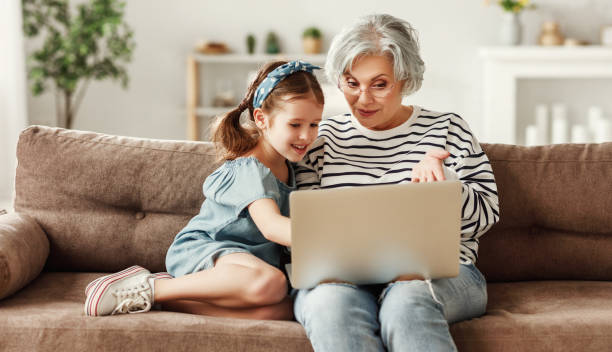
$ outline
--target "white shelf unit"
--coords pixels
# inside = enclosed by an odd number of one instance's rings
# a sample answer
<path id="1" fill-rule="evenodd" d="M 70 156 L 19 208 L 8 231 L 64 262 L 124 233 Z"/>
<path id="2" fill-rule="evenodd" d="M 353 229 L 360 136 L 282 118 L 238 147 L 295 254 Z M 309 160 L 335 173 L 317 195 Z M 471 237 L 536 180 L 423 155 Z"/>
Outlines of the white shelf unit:
<path id="1" fill-rule="evenodd" d="M 483 62 L 483 120 L 484 134 L 482 138 L 482 142 L 517 144 L 517 94 L 518 81 L 524 79 L 612 79 L 612 47 L 595 46 L 575 47 L 554 47 L 521 46 L 517 47 L 487 47 L 480 50 L 480 57 Z"/>
<path id="2" fill-rule="evenodd" d="M 187 138 L 191 140 L 200 140 L 200 118 L 213 117 L 224 113 L 230 110 L 230 107 L 218 107 L 201 105 L 200 101 L 208 101 L 202 97 L 210 93 L 201 87 L 200 81 L 206 77 L 207 73 L 207 68 L 216 65 L 242 67 L 247 66 L 253 69 L 266 62 L 276 60 L 294 60 L 299 59 L 316 65 L 323 66 L 326 55 L 292 54 L 266 55 L 258 54 L 251 55 L 243 54 L 230 54 L 208 55 L 195 53 L 188 56 L 187 63 L 187 117 L 188 121 L 187 126 Z"/>

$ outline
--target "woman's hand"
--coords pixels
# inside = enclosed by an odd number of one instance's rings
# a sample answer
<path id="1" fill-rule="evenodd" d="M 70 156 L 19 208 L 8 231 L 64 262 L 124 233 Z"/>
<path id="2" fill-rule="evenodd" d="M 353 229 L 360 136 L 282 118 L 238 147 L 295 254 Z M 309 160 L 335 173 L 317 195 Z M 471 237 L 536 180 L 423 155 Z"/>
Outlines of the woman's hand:
<path id="1" fill-rule="evenodd" d="M 428 182 L 441 181 L 445 180 L 443 168 L 443 160 L 450 156 L 449 152 L 443 149 L 435 148 L 437 149 L 431 149 L 427 151 L 423 159 L 413 168 L 412 173 L 411 182 L 415 183 L 422 182 Z"/>

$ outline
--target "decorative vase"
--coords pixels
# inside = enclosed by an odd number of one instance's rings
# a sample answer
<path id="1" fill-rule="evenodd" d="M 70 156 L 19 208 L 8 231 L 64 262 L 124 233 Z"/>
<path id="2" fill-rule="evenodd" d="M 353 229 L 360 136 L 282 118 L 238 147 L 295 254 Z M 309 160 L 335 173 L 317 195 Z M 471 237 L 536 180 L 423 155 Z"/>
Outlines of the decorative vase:
<path id="1" fill-rule="evenodd" d="M 504 45 L 510 45 L 515 46 L 520 44 L 522 39 L 522 25 L 520 21 L 519 13 L 515 12 L 506 12 L 503 16 L 500 29 L 500 43 Z"/>

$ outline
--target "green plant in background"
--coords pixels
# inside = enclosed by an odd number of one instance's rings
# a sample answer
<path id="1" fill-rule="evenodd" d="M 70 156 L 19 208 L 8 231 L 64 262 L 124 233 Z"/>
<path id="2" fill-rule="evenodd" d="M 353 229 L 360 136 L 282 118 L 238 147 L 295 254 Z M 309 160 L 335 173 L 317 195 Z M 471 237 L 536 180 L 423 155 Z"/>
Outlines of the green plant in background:
<path id="1" fill-rule="evenodd" d="M 266 53 L 271 54 L 276 54 L 280 53 L 280 48 L 277 36 L 274 32 L 269 32 L 266 39 Z"/>
<path id="2" fill-rule="evenodd" d="M 530 0 L 497 0 L 498 4 L 501 6 L 504 11 L 508 12 L 512 12 L 516 13 L 520 12 L 524 9 L 531 9 L 535 8 L 535 5 L 530 3 Z"/>
<path id="3" fill-rule="evenodd" d="M 306 28 L 303 33 L 303 38 L 312 37 L 310 38 L 320 39 L 321 37 L 321 33 L 319 29 L 315 27 L 308 27 L 310 28 Z"/>
<path id="4" fill-rule="evenodd" d="M 255 51 L 256 39 L 254 35 L 252 34 L 248 34 L 247 37 L 247 50 L 249 54 L 253 54 Z"/>
<path id="5" fill-rule="evenodd" d="M 127 88 L 128 76 L 125 67 L 120 65 L 129 62 L 135 45 L 132 30 L 123 21 L 125 2 L 116 0 L 90 0 L 71 8 L 69 0 L 22 0 L 24 33 L 28 37 L 44 36 L 41 46 L 28 57 L 29 77 L 32 81 L 32 91 L 34 95 L 39 95 L 45 91 L 49 80 L 54 83 L 56 99 L 56 114 L 64 127 L 71 128 L 73 120 L 90 81 L 109 78 L 120 81 L 123 87 Z"/>

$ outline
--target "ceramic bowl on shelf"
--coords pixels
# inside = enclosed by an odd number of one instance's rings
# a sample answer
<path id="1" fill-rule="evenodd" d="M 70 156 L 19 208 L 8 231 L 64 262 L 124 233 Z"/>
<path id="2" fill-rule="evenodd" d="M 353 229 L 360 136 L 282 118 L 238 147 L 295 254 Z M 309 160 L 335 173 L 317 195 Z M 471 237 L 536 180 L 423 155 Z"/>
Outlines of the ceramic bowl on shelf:
<path id="1" fill-rule="evenodd" d="M 225 43 L 208 41 L 202 41 L 195 46 L 196 51 L 200 53 L 207 54 L 225 54 L 231 52 Z"/>

